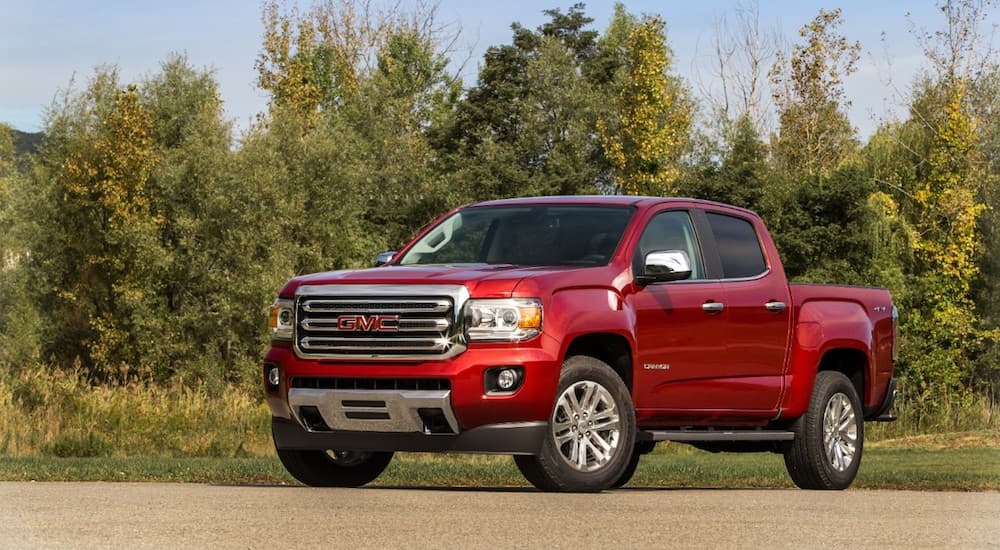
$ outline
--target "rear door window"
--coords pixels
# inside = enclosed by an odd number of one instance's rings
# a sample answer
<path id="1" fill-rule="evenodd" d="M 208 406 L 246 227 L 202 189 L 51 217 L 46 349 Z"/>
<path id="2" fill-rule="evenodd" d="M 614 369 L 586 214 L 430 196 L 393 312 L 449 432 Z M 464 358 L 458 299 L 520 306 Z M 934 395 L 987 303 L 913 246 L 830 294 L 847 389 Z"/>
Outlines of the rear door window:
<path id="1" fill-rule="evenodd" d="M 745 219 L 711 212 L 707 212 L 707 218 L 714 237 L 722 265 L 723 277 L 727 279 L 755 277 L 765 272 L 767 268 L 763 252 L 757 235 L 752 224 Z"/>

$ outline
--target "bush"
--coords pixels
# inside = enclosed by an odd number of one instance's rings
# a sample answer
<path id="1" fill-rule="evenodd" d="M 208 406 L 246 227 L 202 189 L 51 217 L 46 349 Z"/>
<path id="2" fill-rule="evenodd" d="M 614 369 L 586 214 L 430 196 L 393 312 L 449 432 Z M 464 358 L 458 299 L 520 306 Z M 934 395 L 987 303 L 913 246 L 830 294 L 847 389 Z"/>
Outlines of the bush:
<path id="1" fill-rule="evenodd" d="M 100 435 L 91 432 L 83 436 L 72 434 L 61 434 L 50 444 L 43 445 L 41 450 L 43 454 L 61 457 L 106 457 L 112 455 L 114 450 L 112 444 Z"/>

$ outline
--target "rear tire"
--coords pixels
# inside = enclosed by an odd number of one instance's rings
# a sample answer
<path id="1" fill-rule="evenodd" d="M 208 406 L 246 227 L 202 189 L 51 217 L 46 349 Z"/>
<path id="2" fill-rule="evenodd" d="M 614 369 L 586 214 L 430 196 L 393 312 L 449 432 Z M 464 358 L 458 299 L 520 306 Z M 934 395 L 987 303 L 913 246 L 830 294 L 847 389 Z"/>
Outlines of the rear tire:
<path id="1" fill-rule="evenodd" d="M 794 483 L 802 489 L 827 490 L 842 490 L 848 488 L 855 478 L 861 462 L 864 440 L 864 423 L 861 403 L 854 386 L 848 378 L 840 372 L 822 371 L 817 374 L 812 395 L 806 412 L 791 427 L 796 436 L 783 453 L 786 467 Z"/>
<path id="2" fill-rule="evenodd" d="M 360 487 L 376 479 L 388 466 L 393 456 L 392 452 L 339 451 L 276 449 L 277 454 L 285 469 L 296 479 L 306 485 L 316 487 Z"/>
<path id="3" fill-rule="evenodd" d="M 553 410 L 549 420 L 549 429 L 540 454 L 515 456 L 515 463 L 528 481 L 543 491 L 564 492 L 597 492 L 613 487 L 625 474 L 634 453 L 636 434 L 635 411 L 628 391 L 621 379 L 607 364 L 589 356 L 575 356 L 566 360 L 561 371 Z"/>

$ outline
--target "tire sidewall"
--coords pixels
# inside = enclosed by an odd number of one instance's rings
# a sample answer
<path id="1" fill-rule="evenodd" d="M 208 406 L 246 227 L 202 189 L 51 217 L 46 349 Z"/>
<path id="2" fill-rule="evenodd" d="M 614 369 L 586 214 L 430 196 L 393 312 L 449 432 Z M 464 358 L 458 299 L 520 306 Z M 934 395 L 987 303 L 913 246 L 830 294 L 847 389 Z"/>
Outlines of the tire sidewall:
<path id="1" fill-rule="evenodd" d="M 573 384 L 583 381 L 593 381 L 603 386 L 613 397 L 620 421 L 619 441 L 614 455 L 608 464 L 593 472 L 583 472 L 575 469 L 565 460 L 555 442 L 551 429 L 552 413 L 549 418 L 549 426 L 539 459 L 545 474 L 557 488 L 568 491 L 595 492 L 611 488 L 621 477 L 627 468 L 632 457 L 636 435 L 635 413 L 629 392 L 622 380 L 609 366 L 597 359 L 586 356 L 574 356 L 564 362 L 552 408 L 553 412 L 562 393 Z"/>
<path id="2" fill-rule="evenodd" d="M 864 447 L 864 424 L 862 406 L 856 390 L 848 378 L 839 372 L 821 372 L 817 377 L 817 389 L 810 404 L 809 419 L 809 431 L 804 436 L 808 438 L 807 444 L 817 450 L 813 458 L 817 463 L 817 471 L 823 479 L 824 484 L 834 489 L 844 489 L 850 486 L 857 474 L 861 463 Z M 854 410 L 858 436 L 854 456 L 851 464 L 843 471 L 835 470 L 825 452 L 823 421 L 826 409 L 831 399 L 838 393 L 846 395 Z"/>

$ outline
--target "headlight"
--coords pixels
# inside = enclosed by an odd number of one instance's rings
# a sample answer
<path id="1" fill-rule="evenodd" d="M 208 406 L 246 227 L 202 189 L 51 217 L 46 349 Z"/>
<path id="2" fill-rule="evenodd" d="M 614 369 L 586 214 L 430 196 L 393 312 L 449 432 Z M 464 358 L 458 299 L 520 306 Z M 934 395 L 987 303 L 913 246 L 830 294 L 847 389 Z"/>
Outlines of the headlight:
<path id="1" fill-rule="evenodd" d="M 510 299 L 472 299 L 467 302 L 464 313 L 469 341 L 523 341 L 537 336 L 541 332 L 542 309 L 540 300 L 532 298 L 514 298 Z"/>
<path id="2" fill-rule="evenodd" d="M 272 339 L 277 340 L 291 340 L 293 337 L 294 323 L 294 301 L 290 299 L 285 299 L 279 298 L 270 306 L 269 321 L 269 325 Z"/>

